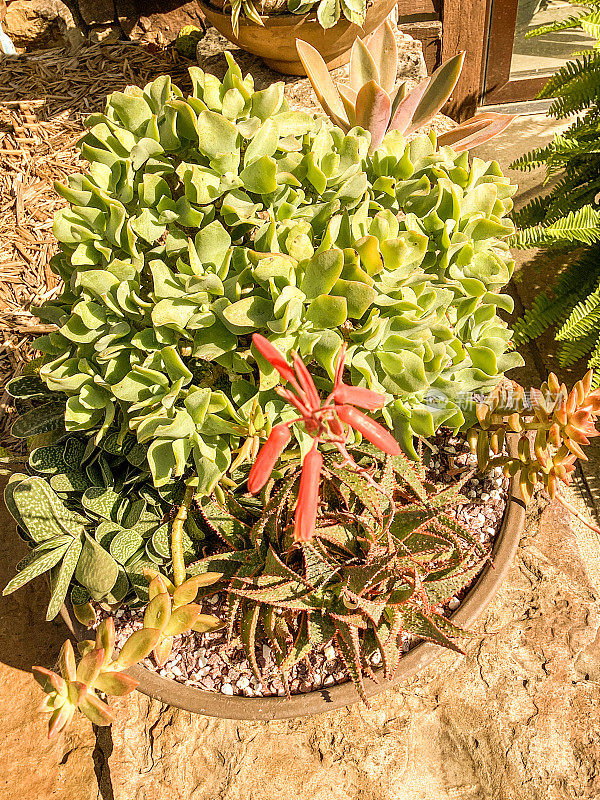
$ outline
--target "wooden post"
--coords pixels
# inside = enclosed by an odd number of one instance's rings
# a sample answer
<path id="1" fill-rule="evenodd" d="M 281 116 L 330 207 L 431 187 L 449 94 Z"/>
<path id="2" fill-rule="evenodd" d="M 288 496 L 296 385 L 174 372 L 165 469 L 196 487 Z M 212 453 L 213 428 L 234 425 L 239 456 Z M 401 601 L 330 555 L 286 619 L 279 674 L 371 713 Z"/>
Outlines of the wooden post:
<path id="1" fill-rule="evenodd" d="M 461 77 L 452 96 L 443 111 L 458 122 L 467 119 L 475 113 L 482 91 L 489 9 L 492 0 L 443 0 L 442 62 L 447 60 L 462 50 L 466 50 L 466 57 Z"/>

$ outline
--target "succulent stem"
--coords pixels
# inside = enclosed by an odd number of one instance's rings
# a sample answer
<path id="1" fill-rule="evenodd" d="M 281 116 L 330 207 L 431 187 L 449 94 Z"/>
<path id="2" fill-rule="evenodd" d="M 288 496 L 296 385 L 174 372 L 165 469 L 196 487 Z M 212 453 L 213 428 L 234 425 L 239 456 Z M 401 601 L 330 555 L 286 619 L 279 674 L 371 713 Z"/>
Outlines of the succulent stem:
<path id="1" fill-rule="evenodd" d="M 193 497 L 193 488 L 187 485 L 182 502 L 173 521 L 171 533 L 171 550 L 173 566 L 173 581 L 175 586 L 179 586 L 185 581 L 186 575 L 186 570 L 183 552 L 183 526 L 187 516 Z"/>
<path id="2" fill-rule="evenodd" d="M 559 493 L 557 493 L 554 498 L 568 511 L 587 527 L 591 530 L 600 535 L 600 528 L 588 519 L 583 516 L 574 505 L 571 504 L 564 496 Z"/>

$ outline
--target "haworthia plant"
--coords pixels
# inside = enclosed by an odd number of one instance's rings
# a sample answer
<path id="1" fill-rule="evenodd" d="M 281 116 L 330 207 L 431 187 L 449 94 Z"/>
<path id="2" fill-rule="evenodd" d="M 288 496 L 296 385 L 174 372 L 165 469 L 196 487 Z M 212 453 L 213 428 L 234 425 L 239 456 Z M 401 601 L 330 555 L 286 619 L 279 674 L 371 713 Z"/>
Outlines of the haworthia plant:
<path id="1" fill-rule="evenodd" d="M 68 396 L 64 422 L 68 431 L 87 431 L 100 444 L 112 430 L 130 431 L 145 451 L 156 488 L 194 471 L 197 495 L 210 494 L 250 440 L 256 441 L 290 413 L 273 389 L 278 379 L 250 348 L 250 333 L 261 331 L 286 355 L 293 349 L 329 376 L 343 340 L 347 340 L 350 380 L 387 395 L 382 417 L 413 457 L 413 434 L 430 436 L 441 423 L 457 429 L 474 421 L 461 402 L 461 394 L 494 386 L 503 372 L 521 361 L 509 348 L 510 332 L 495 312 L 513 307 L 503 290 L 514 266 L 504 239 L 513 230 L 506 218 L 514 189 L 494 162 L 473 161 L 447 147 L 436 149 L 435 137 L 420 136 L 408 143 L 396 130 L 386 135 L 379 150 L 369 157 L 369 135 L 359 126 L 344 132 L 323 120 L 289 110 L 280 83 L 258 92 L 226 53 L 230 66 L 222 82 L 196 67 L 190 70 L 194 91 L 186 99 L 165 75 L 142 89 L 133 87 L 109 96 L 105 113 L 91 115 L 80 148 L 91 169 L 55 187 L 71 206 L 59 212 L 53 228 L 62 248 L 51 264 L 66 286 L 58 299 L 45 303 L 39 313 L 59 329 L 37 341 L 45 359 L 39 374 L 47 387 Z"/>

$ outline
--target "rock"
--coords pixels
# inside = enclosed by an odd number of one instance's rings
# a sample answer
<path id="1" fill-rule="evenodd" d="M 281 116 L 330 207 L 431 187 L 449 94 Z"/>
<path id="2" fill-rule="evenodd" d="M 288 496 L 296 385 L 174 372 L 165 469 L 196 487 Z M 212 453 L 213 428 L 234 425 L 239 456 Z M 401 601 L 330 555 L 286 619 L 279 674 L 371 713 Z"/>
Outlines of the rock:
<path id="1" fill-rule="evenodd" d="M 84 41 L 84 37 L 81 31 L 77 28 L 72 14 L 67 5 L 59 0 L 14 0 L 8 7 L 3 25 L 4 31 L 11 39 L 16 47 L 30 49 L 43 48 L 66 44 L 73 48 L 79 47 Z"/>
<path id="2" fill-rule="evenodd" d="M 182 28 L 192 25 L 200 28 L 204 28 L 204 17 L 195 0 L 185 3 L 180 0 L 175 3 L 165 3 L 160 11 L 161 6 L 157 3 L 137 3 L 133 0 L 115 0 L 118 10 L 121 3 L 134 3 L 137 12 L 134 18 L 128 18 L 129 25 L 132 19 L 137 20 L 137 25 L 129 31 L 119 15 L 119 20 L 126 33 L 135 39 L 142 39 L 146 41 L 158 41 L 171 42 Z M 138 20 L 137 14 L 143 14 Z"/>
<path id="3" fill-rule="evenodd" d="M 396 34 L 399 56 L 399 62 L 397 76 L 397 80 L 411 80 L 417 82 L 427 77 L 427 69 L 423 52 L 423 47 L 421 41 L 398 29 L 397 28 Z"/>
<path id="4" fill-rule="evenodd" d="M 113 44 L 119 40 L 122 36 L 122 31 L 119 25 L 108 25 L 106 26 L 97 26 L 92 28 L 89 32 L 89 39 L 92 44 Z"/>
<path id="5" fill-rule="evenodd" d="M 114 0 L 116 16 L 121 28 L 126 35 L 130 34 L 136 25 L 138 20 L 139 12 L 135 0 Z"/>

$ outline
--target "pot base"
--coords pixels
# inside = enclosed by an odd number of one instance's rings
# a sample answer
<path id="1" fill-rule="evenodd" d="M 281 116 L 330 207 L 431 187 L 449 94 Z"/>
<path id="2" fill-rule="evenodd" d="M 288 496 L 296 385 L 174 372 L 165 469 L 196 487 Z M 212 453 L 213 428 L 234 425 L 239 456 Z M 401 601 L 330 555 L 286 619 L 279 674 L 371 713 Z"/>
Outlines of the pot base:
<path id="1" fill-rule="evenodd" d="M 304 67 L 301 61 L 296 61 L 280 60 L 263 57 L 262 60 L 270 69 L 281 74 L 296 76 L 305 76 L 306 74 Z M 346 65 L 350 61 L 351 49 L 348 49 L 345 53 L 333 59 L 326 62 L 327 67 L 330 72 L 333 70 Z"/>

